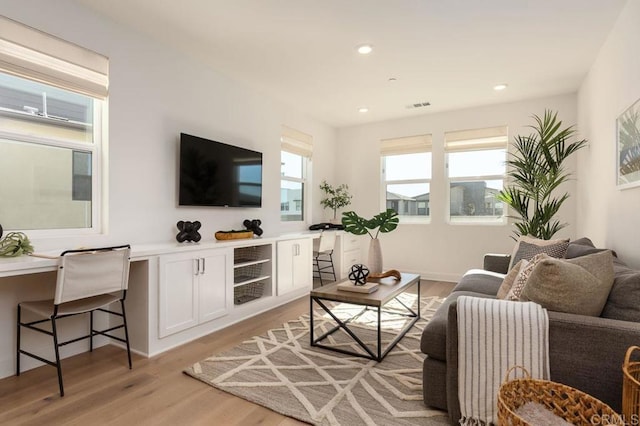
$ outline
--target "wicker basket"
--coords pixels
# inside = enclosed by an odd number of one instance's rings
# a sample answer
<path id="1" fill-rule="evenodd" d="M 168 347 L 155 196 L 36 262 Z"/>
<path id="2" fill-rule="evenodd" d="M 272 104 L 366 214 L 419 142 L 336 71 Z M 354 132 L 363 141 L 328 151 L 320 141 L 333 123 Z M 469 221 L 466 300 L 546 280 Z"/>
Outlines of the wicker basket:
<path id="1" fill-rule="evenodd" d="M 516 366 L 508 370 L 504 382 L 499 389 L 498 398 L 498 416 L 499 424 L 503 426 L 531 425 L 514 412 L 527 402 L 534 402 L 542 405 L 559 417 L 574 425 L 625 425 L 623 417 L 601 401 L 583 392 L 569 386 L 546 380 L 532 379 L 528 371 L 522 367 Z M 516 368 L 521 368 L 525 373 L 526 378 L 508 380 L 510 373 Z"/>
<path id="2" fill-rule="evenodd" d="M 637 361 L 631 362 L 630 359 L 633 352 L 640 349 L 638 346 L 630 346 L 626 353 L 622 369 L 623 373 L 623 385 L 622 408 L 622 412 L 625 418 L 628 419 L 638 418 L 640 414 L 640 362 Z"/>

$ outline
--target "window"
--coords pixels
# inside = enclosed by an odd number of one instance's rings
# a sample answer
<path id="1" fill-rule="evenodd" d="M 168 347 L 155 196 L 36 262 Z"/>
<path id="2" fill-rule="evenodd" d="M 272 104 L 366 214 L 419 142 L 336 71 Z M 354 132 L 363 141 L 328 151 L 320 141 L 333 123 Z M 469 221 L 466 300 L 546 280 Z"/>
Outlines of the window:
<path id="1" fill-rule="evenodd" d="M 449 217 L 451 222 L 504 222 L 504 205 L 496 199 L 496 195 L 503 187 L 506 170 L 506 156 L 508 139 L 506 126 L 482 129 L 449 132 L 445 133 L 445 148 L 447 159 L 447 164 L 449 187 Z"/>
<path id="2" fill-rule="evenodd" d="M 281 140 L 281 221 L 286 222 L 301 222 L 305 220 L 305 203 L 307 183 L 307 177 L 310 160 L 312 153 L 312 137 L 296 130 L 283 126 Z"/>
<path id="3" fill-rule="evenodd" d="M 100 55 L 0 16 L 0 200 L 0 217 L 6 230 L 24 230 L 47 233 L 60 229 L 64 234 L 94 232 L 100 231 L 102 205 L 100 198 L 102 152 L 105 104 L 108 84 L 108 60 Z"/>
<path id="4" fill-rule="evenodd" d="M 381 140 L 381 154 L 384 209 L 392 208 L 401 216 L 401 220 L 406 221 L 416 219 L 427 219 L 430 215 L 430 186 L 432 171 L 431 135 L 415 136 Z"/>

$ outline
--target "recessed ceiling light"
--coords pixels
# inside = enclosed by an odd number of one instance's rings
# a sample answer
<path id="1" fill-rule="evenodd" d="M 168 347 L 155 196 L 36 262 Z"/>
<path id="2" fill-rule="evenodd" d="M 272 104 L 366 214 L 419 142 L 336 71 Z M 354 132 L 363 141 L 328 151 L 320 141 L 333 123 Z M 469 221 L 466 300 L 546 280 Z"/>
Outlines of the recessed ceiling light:
<path id="1" fill-rule="evenodd" d="M 358 54 L 359 53 L 363 55 L 366 55 L 371 53 L 373 49 L 373 46 L 369 44 L 364 44 L 357 47 Z"/>
<path id="2" fill-rule="evenodd" d="M 508 86 L 507 84 L 501 83 L 503 84 L 498 84 L 493 87 L 494 90 L 496 91 L 500 91 L 505 90 Z"/>
<path id="3" fill-rule="evenodd" d="M 363 113 L 365 113 L 369 111 L 370 110 L 366 107 L 360 107 L 358 110 L 358 112 Z"/>

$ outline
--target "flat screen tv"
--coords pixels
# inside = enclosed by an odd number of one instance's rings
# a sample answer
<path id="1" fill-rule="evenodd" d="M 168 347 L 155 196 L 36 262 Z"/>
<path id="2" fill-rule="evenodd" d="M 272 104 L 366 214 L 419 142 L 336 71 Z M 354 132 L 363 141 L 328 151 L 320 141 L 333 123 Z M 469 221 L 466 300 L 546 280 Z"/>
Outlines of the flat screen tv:
<path id="1" fill-rule="evenodd" d="M 191 135 L 180 133 L 179 183 L 179 205 L 184 206 L 261 207 L 262 193 L 262 153 Z"/>

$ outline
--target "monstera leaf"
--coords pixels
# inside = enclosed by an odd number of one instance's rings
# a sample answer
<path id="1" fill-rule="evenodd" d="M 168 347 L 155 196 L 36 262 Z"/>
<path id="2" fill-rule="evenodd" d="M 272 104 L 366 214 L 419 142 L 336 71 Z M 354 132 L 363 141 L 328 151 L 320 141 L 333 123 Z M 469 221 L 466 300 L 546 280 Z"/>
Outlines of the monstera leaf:
<path id="1" fill-rule="evenodd" d="M 354 211 L 344 212 L 343 213 L 342 223 L 345 231 L 357 235 L 369 234 L 370 238 L 377 238 L 380 232 L 385 233 L 393 231 L 397 228 L 399 221 L 398 215 L 396 211 L 392 209 L 387 209 L 387 210 L 376 215 L 371 219 L 366 219 L 358 215 Z M 368 230 L 374 230 L 377 228 L 375 236 Z"/>

